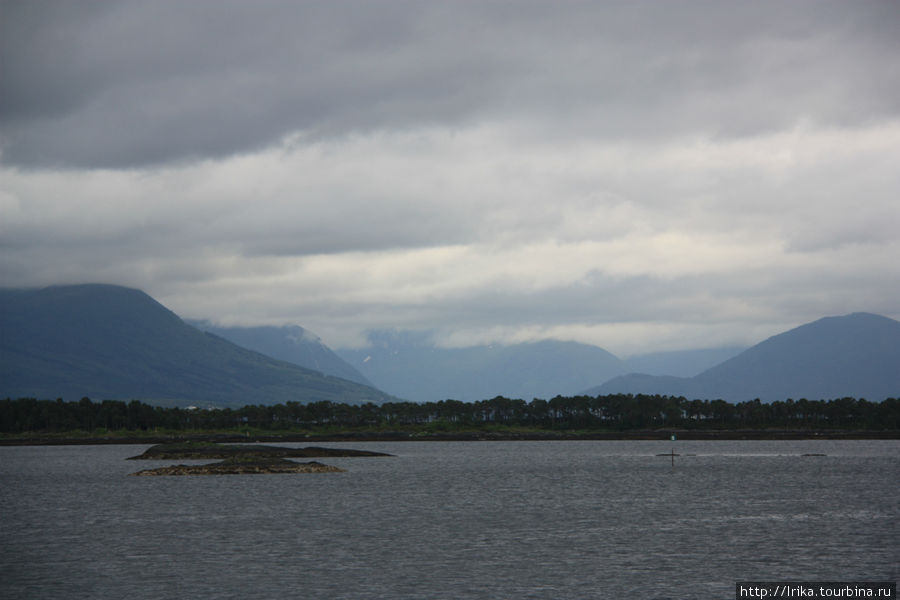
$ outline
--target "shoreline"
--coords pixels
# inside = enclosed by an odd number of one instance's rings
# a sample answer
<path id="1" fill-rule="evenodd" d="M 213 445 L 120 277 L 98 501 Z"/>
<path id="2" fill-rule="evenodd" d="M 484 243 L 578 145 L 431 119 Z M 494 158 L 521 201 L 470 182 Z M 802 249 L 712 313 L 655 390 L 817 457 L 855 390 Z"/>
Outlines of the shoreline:
<path id="1" fill-rule="evenodd" d="M 711 430 L 699 431 L 671 429 L 611 432 L 510 432 L 474 431 L 435 433 L 405 432 L 351 432 L 316 435 L 299 433 L 295 434 L 248 435 L 237 433 L 204 433 L 172 435 L 120 436 L 92 436 L 62 437 L 39 435 L 0 439 L 0 446 L 91 445 L 110 445 L 155 444 L 189 441 L 232 443 L 386 442 L 431 441 L 652 441 L 669 441 L 674 433 L 678 441 L 787 440 L 900 440 L 900 431 L 768 430 Z"/>

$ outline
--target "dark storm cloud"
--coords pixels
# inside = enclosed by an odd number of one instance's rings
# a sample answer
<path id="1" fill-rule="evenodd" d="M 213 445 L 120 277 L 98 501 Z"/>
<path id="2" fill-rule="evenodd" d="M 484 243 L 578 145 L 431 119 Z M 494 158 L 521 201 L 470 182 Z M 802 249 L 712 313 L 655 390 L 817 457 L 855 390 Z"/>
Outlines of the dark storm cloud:
<path id="1" fill-rule="evenodd" d="M 533 2 L 162 2 L 151 0 L 111 3 L 3 2 L 1 23 L 0 132 L 4 164 L 24 166 L 129 167 L 219 157 L 254 151 L 296 133 L 311 138 L 439 124 L 452 126 L 499 118 L 523 120 L 540 136 L 652 136 L 701 130 L 708 135 L 744 135 L 785 127 L 801 119 L 842 124 L 881 119 L 900 111 L 900 76 L 889 57 L 899 55 L 900 4 L 889 2 L 677 2 L 565 3 Z"/>
<path id="2" fill-rule="evenodd" d="M 3 41 L 4 71 L 0 92 L 5 161 L 24 165 L 129 166 L 191 158 L 217 157 L 256 149 L 293 132 L 338 131 L 385 126 L 406 120 L 439 119 L 460 110 L 451 106 L 450 99 L 468 94 L 469 78 L 484 73 L 484 63 L 461 67 L 471 56 L 421 55 L 412 17 L 423 10 L 413 4 L 261 3 L 191 3 L 141 2 L 95 6 L 81 15 L 72 5 L 24 3 L 5 6 Z"/>

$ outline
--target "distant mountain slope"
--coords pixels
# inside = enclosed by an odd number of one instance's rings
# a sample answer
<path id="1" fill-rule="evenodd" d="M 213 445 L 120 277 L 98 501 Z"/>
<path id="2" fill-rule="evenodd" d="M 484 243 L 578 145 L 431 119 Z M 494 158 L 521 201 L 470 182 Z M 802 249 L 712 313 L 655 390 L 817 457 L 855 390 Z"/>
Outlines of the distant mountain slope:
<path id="1" fill-rule="evenodd" d="M 288 401 L 382 402 L 392 398 L 377 390 L 264 356 L 187 325 L 179 317 L 139 290 L 107 285 L 56 286 L 39 290 L 0 290 L 0 396 L 77 399 L 86 396 L 96 399 L 138 399 L 161 404 L 235 406 L 282 403 Z"/>
<path id="2" fill-rule="evenodd" d="M 652 375 L 640 373 L 629 373 L 624 375 L 617 376 L 600 385 L 585 389 L 581 393 L 585 395 L 592 396 L 615 394 L 636 394 L 682 396 L 693 399 L 699 397 L 692 390 L 692 378 L 660 375 Z M 722 398 L 722 396 L 714 396 L 714 398 Z"/>
<path id="3" fill-rule="evenodd" d="M 203 331 L 214 334 L 240 346 L 280 360 L 369 386 L 374 386 L 360 372 L 336 354 L 309 331 L 297 325 L 282 326 L 238 327 L 219 327 L 207 321 L 188 320 L 187 323 Z"/>
<path id="4" fill-rule="evenodd" d="M 739 401 L 757 398 L 766 401 L 781 400 L 789 398 L 827 399 L 845 397 L 862 397 L 875 401 L 900 396 L 900 322 L 881 316 L 865 313 L 856 313 L 846 316 L 824 318 L 772 337 L 730 359 L 691 378 L 662 378 L 636 374 L 615 378 L 586 392 L 592 394 L 629 393 L 658 393 L 690 397 Z"/>
<path id="5" fill-rule="evenodd" d="M 625 360 L 630 372 L 652 375 L 660 375 L 680 377 L 692 377 L 737 355 L 748 348 L 745 347 L 724 347 L 717 348 L 656 352 L 631 357 Z"/>
<path id="6" fill-rule="evenodd" d="M 437 401 L 445 399 L 472 401 L 487 399 L 500 395 L 528 400 L 538 397 L 548 399 L 558 395 L 572 395 L 598 379 L 626 372 L 623 361 L 601 348 L 572 342 L 546 341 L 506 346 L 499 345 L 449 349 L 436 348 L 424 342 L 393 333 L 380 332 L 372 335 L 372 347 L 360 350 L 337 350 L 338 354 L 358 369 L 381 389 L 395 395 L 415 401 Z"/>

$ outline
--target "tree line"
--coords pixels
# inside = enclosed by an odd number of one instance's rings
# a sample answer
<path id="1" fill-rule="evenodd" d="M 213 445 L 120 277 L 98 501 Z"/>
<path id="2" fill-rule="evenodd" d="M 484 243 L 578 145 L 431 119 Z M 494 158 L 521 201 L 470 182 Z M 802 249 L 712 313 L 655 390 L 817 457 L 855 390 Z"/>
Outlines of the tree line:
<path id="1" fill-rule="evenodd" d="M 717 429 L 760 428 L 900 430 L 900 400 L 892 397 L 878 403 L 849 397 L 829 400 L 790 399 L 768 403 L 759 400 L 731 403 L 721 400 L 694 400 L 666 395 L 614 394 L 601 396 L 558 396 L 550 400 L 536 399 L 529 401 L 500 397 L 474 402 L 447 400 L 423 403 L 405 402 L 354 405 L 327 401 L 308 403 L 289 402 L 275 405 L 249 405 L 239 408 L 175 408 L 155 406 L 136 401 L 106 400 L 95 402 L 86 397 L 77 402 L 28 398 L 0 400 L 0 433 L 93 431 L 212 430 L 239 430 L 245 428 L 272 430 L 357 429 L 365 428 L 386 430 L 424 427 L 433 431 L 448 431 L 497 425 L 557 430 L 636 430 L 662 428 Z"/>

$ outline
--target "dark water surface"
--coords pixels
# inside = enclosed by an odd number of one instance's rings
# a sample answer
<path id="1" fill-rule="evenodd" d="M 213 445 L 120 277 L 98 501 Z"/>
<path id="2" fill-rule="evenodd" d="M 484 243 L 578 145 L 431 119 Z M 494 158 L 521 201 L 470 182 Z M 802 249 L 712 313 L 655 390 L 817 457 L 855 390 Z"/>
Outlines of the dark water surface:
<path id="1" fill-rule="evenodd" d="M 559 442 L 423 442 L 327 444 L 394 453 L 394 458 L 323 459 L 348 473 L 180 477 L 127 477 L 129 473 L 173 461 L 124 461 L 148 446 L 0 447 L 0 598 L 44 599 L 81 598 L 400 599 L 733 598 L 736 580 L 897 580 L 900 572 L 900 441 Z M 669 458 L 655 455 L 673 449 L 680 454 L 673 469 Z"/>

